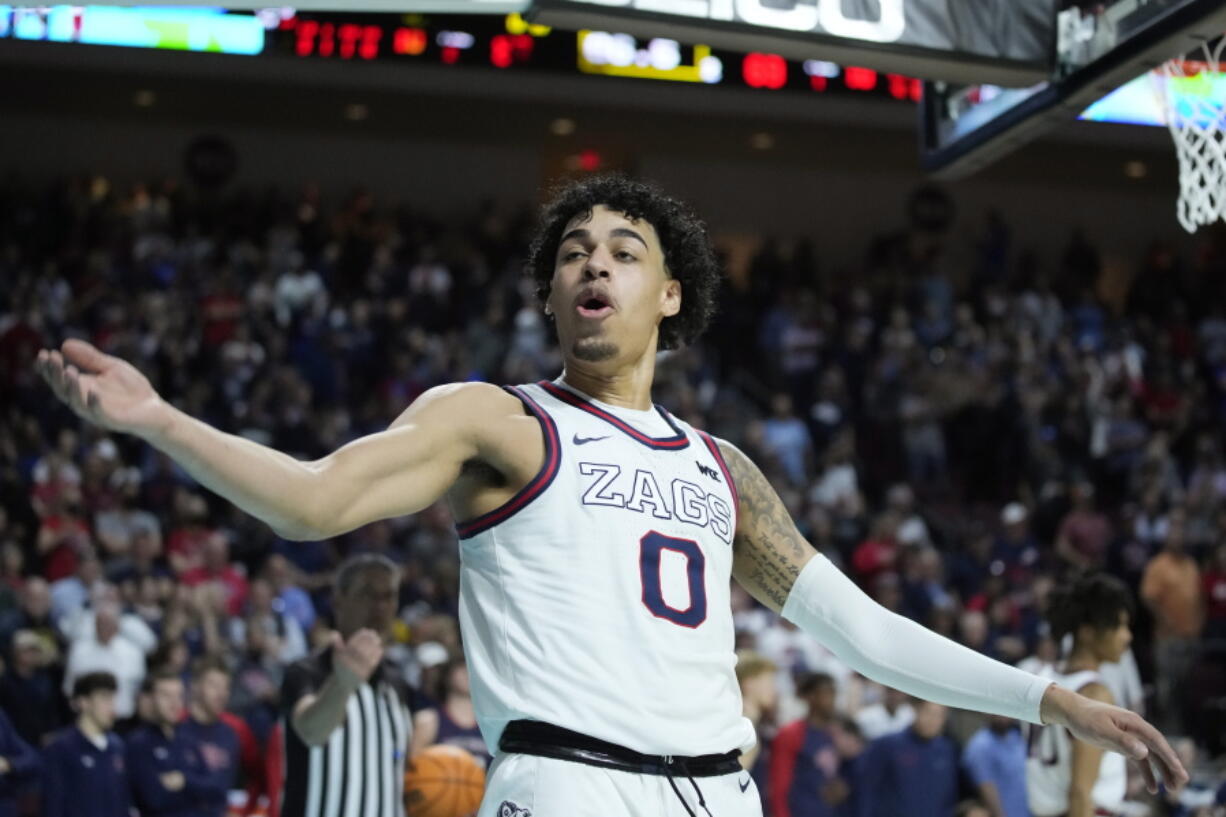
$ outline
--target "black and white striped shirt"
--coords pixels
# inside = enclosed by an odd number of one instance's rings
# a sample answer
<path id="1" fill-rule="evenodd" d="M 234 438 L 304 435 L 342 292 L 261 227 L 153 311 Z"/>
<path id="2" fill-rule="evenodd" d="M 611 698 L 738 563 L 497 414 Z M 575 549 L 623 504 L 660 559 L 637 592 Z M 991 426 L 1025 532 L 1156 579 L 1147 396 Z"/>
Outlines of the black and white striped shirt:
<path id="1" fill-rule="evenodd" d="M 280 817 L 404 817 L 403 782 L 410 732 L 410 689 L 389 664 L 381 664 L 369 681 L 349 697 L 344 724 L 335 730 L 325 744 L 312 747 L 302 741 L 290 723 L 293 709 L 305 695 L 317 693 L 333 669 L 330 649 L 300 660 L 287 668 L 281 687 L 283 751 L 283 777 Z"/>

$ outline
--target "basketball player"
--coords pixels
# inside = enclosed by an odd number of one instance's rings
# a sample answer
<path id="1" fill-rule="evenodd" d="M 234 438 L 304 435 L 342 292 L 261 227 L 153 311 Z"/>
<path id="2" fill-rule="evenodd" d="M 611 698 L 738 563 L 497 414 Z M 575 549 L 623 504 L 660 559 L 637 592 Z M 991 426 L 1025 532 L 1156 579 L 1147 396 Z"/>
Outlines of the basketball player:
<path id="1" fill-rule="evenodd" d="M 1054 667 L 1042 670 L 1039 674 L 1087 698 L 1111 706 L 1115 698 L 1099 672 L 1100 664 L 1119 661 L 1131 642 L 1130 619 L 1133 611 L 1129 591 L 1119 580 L 1103 574 L 1091 574 L 1052 591 L 1048 604 L 1048 618 L 1052 634 L 1059 641 L 1071 634 L 1073 643 L 1065 658 Z M 1026 775 L 1028 804 L 1034 817 L 1088 817 L 1117 814 L 1125 798 L 1127 781 L 1124 756 L 1103 751 L 1100 746 L 1072 737 L 1066 729 L 1056 724 L 1039 727 L 1031 725 Z"/>
<path id="2" fill-rule="evenodd" d="M 386 431 L 353 441 L 318 461 L 304 462 L 197 421 L 162 400 L 136 368 L 77 339 L 38 354 L 37 369 L 79 416 L 110 429 L 137 434 L 179 462 L 193 477 L 292 540 L 334 537 L 375 520 L 414 513 L 445 497 L 458 524 L 462 564 L 460 614 L 476 716 L 494 759 L 480 817 L 759 816 L 759 797 L 736 757 L 754 743 L 753 728 L 742 715 L 735 675 L 729 577 L 830 648 L 852 668 L 887 685 L 945 704 L 1066 727 L 1086 742 L 1156 763 L 1171 784 L 1182 784 L 1187 775 L 1164 738 L 1140 717 L 967 650 L 877 605 L 804 540 L 765 477 L 737 448 L 693 428 L 650 401 L 656 354 L 695 341 L 712 315 L 720 275 L 705 227 L 684 205 L 645 185 L 618 176 L 574 182 L 547 205 L 527 263 L 559 339 L 566 367 L 556 380 L 518 386 L 460 383 L 435 387 L 418 398 Z M 1140 763 L 1151 789 L 1158 784 L 1148 762 Z"/>

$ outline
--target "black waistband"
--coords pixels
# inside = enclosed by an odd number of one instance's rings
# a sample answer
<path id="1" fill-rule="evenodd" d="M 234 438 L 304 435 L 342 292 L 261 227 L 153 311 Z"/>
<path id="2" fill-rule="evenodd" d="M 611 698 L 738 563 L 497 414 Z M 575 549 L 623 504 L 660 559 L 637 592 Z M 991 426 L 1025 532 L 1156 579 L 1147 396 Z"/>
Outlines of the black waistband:
<path id="1" fill-rule="evenodd" d="M 624 747 L 539 721 L 517 720 L 508 724 L 499 741 L 500 751 L 566 760 L 630 772 L 669 776 L 710 777 L 740 772 L 739 749 L 727 753 L 696 756 L 669 756 L 645 755 Z"/>

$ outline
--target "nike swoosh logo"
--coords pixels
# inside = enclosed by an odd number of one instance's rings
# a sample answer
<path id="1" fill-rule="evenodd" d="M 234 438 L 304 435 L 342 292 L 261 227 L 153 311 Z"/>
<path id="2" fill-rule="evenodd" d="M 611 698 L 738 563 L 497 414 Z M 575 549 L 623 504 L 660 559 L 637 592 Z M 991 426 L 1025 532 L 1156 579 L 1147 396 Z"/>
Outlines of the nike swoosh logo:
<path id="1" fill-rule="evenodd" d="M 743 794 L 748 788 L 751 782 L 751 778 L 747 778 L 743 783 L 739 783 L 740 789 Z"/>
<path id="2" fill-rule="evenodd" d="M 581 438 L 576 434 L 573 438 L 573 443 L 576 445 L 582 445 L 600 440 L 607 439 L 609 435 L 587 438 Z"/>

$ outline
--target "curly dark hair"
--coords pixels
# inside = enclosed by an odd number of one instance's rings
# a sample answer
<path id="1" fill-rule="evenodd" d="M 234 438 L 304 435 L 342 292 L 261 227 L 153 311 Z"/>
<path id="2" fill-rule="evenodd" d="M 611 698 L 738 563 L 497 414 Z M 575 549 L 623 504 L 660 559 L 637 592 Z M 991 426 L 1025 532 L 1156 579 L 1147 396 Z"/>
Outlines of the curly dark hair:
<path id="1" fill-rule="evenodd" d="M 555 187 L 548 202 L 542 209 L 537 232 L 531 243 L 525 269 L 534 280 L 538 297 L 543 305 L 550 293 L 558 248 L 564 228 L 575 216 L 589 215 L 597 205 L 604 205 L 632 220 L 645 219 L 656 231 L 663 249 L 666 272 L 682 284 L 682 303 L 678 314 L 664 319 L 660 326 L 658 347 L 662 350 L 675 349 L 693 342 L 705 329 L 715 312 L 721 273 L 705 225 L 687 205 L 666 195 L 655 186 L 617 174 L 592 177 Z"/>
<path id="2" fill-rule="evenodd" d="M 1130 591 L 1124 583 L 1115 577 L 1104 574 L 1089 574 L 1080 576 L 1053 589 L 1048 599 L 1047 617 L 1053 637 L 1059 642 L 1066 634 L 1075 633 L 1083 625 L 1089 625 L 1099 631 L 1113 629 L 1119 625 L 1121 612 L 1127 612 L 1131 617 L 1134 613 L 1134 606 Z"/>

